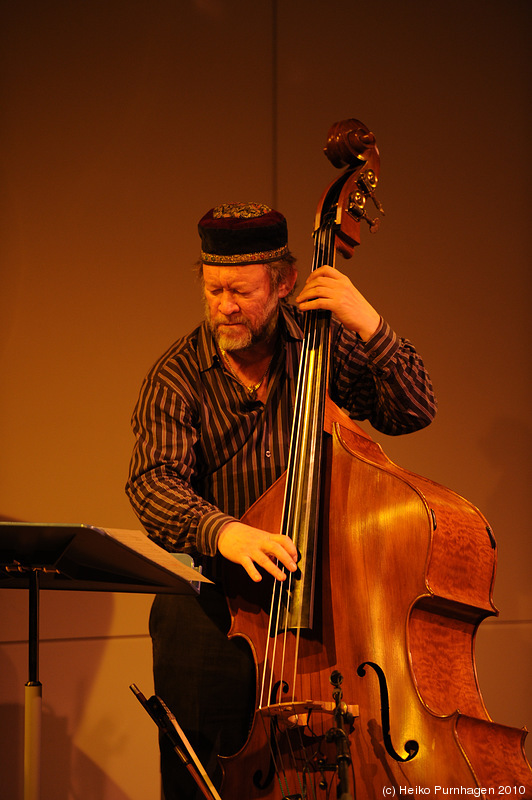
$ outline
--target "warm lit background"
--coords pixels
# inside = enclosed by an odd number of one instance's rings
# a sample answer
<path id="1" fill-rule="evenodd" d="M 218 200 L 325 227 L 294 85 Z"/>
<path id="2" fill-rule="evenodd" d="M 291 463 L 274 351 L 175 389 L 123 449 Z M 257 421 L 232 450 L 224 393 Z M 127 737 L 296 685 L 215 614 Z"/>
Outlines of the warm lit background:
<path id="1" fill-rule="evenodd" d="M 144 373 L 165 348 L 200 320 L 201 306 L 190 266 L 198 254 L 196 221 L 210 207 L 223 201 L 254 199 L 275 205 L 289 217 L 292 245 L 305 275 L 310 264 L 312 223 L 319 195 L 336 174 L 321 152 L 330 123 L 355 115 L 374 129 L 381 152 L 381 198 L 387 214 L 378 236 L 367 234 L 346 270 L 399 333 L 413 339 L 430 369 L 441 404 L 436 422 L 424 432 L 382 443 L 392 460 L 456 490 L 481 508 L 492 524 L 500 548 L 495 598 L 501 617 L 483 623 L 477 637 L 478 675 L 488 709 L 496 721 L 514 726 L 532 725 L 530 678 L 532 672 L 530 338 L 530 47 L 532 7 L 529 0 L 171 0 L 25 0 L 3 0 L 0 19 L 2 95 L 0 516 L 42 522 L 82 522 L 105 527 L 138 528 L 123 491 L 132 441 L 128 420 Z M 131 681 L 152 693 L 147 617 L 151 597 L 106 594 L 43 592 L 41 615 L 41 679 L 43 683 L 43 800 L 155 800 L 159 795 L 156 730 L 128 690 Z M 17 800 L 22 796 L 23 687 L 26 680 L 26 595 L 21 590 L 0 590 L 0 774 L 2 798 Z"/>

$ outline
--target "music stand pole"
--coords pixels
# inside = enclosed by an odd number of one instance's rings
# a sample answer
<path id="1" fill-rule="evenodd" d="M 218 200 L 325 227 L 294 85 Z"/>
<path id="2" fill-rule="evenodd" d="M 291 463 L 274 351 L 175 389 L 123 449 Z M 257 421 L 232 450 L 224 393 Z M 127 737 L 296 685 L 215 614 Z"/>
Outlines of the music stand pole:
<path id="1" fill-rule="evenodd" d="M 24 760 L 24 800 L 40 800 L 41 755 L 42 685 L 39 680 L 39 573 L 37 569 L 31 569 L 29 575 L 29 595 L 28 680 L 25 685 Z"/>

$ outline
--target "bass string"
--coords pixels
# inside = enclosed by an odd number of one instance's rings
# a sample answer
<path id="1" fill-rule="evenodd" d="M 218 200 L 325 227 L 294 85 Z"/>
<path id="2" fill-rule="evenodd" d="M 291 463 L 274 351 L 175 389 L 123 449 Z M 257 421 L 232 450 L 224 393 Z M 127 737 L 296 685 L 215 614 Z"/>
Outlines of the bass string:
<path id="1" fill-rule="evenodd" d="M 269 617 L 269 634 L 266 639 L 259 706 L 262 710 L 261 717 L 270 746 L 270 751 L 281 790 L 288 793 L 289 789 L 287 771 L 279 738 L 283 732 L 270 713 L 265 714 L 265 702 L 269 707 L 276 698 L 280 704 L 285 685 L 292 688 L 292 704 L 296 702 L 296 694 L 301 633 L 302 604 L 297 608 L 294 641 L 293 675 L 291 681 L 285 681 L 285 671 L 289 641 L 288 619 L 291 612 L 294 576 L 289 572 L 285 581 L 274 580 Z M 303 415 L 297 412 L 303 396 L 313 388 L 309 386 L 309 353 L 315 351 L 319 341 L 319 332 L 315 323 L 316 312 L 309 312 L 306 318 L 304 343 L 301 356 L 295 423 L 292 432 L 289 462 L 298 457 L 298 446 L 301 439 L 301 419 Z M 325 264 L 334 265 L 334 254 L 332 225 L 330 221 L 319 229 L 315 246 L 312 271 Z M 288 525 L 293 516 L 293 498 L 294 488 L 288 481 L 284 500 L 282 533 L 289 536 Z M 304 790 L 302 779 L 296 766 L 297 760 L 290 736 L 286 735 L 288 751 L 302 796 Z M 302 752 L 306 751 L 301 726 L 296 724 Z M 285 593 L 286 607 L 283 624 L 283 583 L 288 583 Z M 278 678 L 276 668 L 278 650 L 280 650 L 280 661 Z M 282 647 L 278 647 L 279 631 L 282 624 Z M 300 757 L 308 772 L 309 759 Z M 270 736 L 267 729 L 266 717 L 270 720 Z M 274 749 L 271 733 L 273 729 L 276 745 Z M 304 580 L 307 576 L 301 575 L 300 580 Z M 288 470 L 289 476 L 291 472 L 289 463 Z"/>
<path id="2" fill-rule="evenodd" d="M 309 380 L 309 354 L 316 351 L 319 343 L 319 333 L 317 325 L 311 320 L 308 325 L 306 340 L 302 354 L 303 372 L 301 383 L 305 394 L 313 390 Z M 330 222 L 320 228 L 317 235 L 317 244 L 315 248 L 313 270 L 317 269 L 325 264 L 334 250 L 331 246 L 332 242 L 332 228 Z M 292 679 L 290 684 L 292 687 L 292 702 L 296 702 L 296 691 L 301 632 L 302 604 L 296 610 L 297 614 Z M 287 642 L 287 631 L 286 626 L 283 636 L 283 654 L 281 660 L 281 680 L 284 681 L 284 673 Z M 290 572 L 288 576 L 287 607 L 287 618 L 289 613 L 292 595 L 292 584 L 295 579 Z M 297 434 L 297 441 L 301 440 L 300 428 L 302 424 L 303 415 L 300 408 L 296 418 Z M 281 589 L 279 590 L 277 603 L 279 608 L 281 601 Z M 301 491 L 298 487 L 295 491 L 296 496 L 301 496 Z M 305 581 L 307 576 L 302 574 L 298 580 Z M 298 453 L 298 458 L 304 458 L 306 453 Z"/>

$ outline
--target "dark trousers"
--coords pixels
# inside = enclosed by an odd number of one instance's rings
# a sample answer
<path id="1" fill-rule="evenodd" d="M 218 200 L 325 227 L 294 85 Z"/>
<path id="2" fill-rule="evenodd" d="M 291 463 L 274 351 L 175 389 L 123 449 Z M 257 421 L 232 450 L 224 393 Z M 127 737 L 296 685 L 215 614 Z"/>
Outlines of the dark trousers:
<path id="1" fill-rule="evenodd" d="M 199 598 L 192 596 L 159 595 L 155 598 L 150 615 L 150 632 L 153 642 L 153 655 L 155 692 L 169 707 L 216 786 L 220 788 L 222 774 L 217 759 L 218 754 L 230 755 L 240 749 L 246 739 L 254 706 L 256 681 L 254 664 L 250 649 L 241 637 L 227 638 L 230 619 L 224 595 L 215 587 L 203 585 Z M 162 780 L 165 800 L 204 800 L 203 796 L 169 743 L 163 738 L 160 742 Z"/>

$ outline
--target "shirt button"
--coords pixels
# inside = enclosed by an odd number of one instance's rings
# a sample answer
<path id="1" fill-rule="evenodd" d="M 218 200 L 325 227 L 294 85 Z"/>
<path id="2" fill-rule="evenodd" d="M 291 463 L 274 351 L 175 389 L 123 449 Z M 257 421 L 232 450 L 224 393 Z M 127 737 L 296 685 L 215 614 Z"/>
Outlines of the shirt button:
<path id="1" fill-rule="evenodd" d="M 271 451 L 269 450 L 267 450 L 265 454 L 266 456 L 266 457 L 270 458 L 271 456 Z"/>

